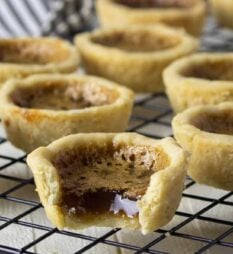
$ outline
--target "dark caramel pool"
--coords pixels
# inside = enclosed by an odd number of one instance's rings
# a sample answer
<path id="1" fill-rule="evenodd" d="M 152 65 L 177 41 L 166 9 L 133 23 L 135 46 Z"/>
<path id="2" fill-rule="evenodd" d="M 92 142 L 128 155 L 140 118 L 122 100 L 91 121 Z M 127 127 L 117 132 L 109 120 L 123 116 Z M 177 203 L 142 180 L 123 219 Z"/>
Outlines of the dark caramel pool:
<path id="1" fill-rule="evenodd" d="M 182 75 L 186 77 L 196 78 L 209 80 L 212 81 L 216 80 L 217 81 L 221 81 L 219 80 L 226 81 L 233 81 L 233 58 L 232 60 L 228 59 L 218 59 L 216 60 L 208 60 L 198 63 L 199 62 L 191 64 L 188 68 L 187 68 L 181 72 Z"/>
<path id="2" fill-rule="evenodd" d="M 107 47 L 114 48 L 129 52 L 153 52 L 165 50 L 176 46 L 180 41 L 179 37 L 172 36 L 165 33 L 161 33 L 156 31 L 152 31 L 149 29 L 144 29 L 142 28 L 138 30 L 134 30 L 122 31 L 117 29 L 110 32 L 106 32 L 100 35 L 94 35 L 91 39 L 93 42 Z"/>
<path id="3" fill-rule="evenodd" d="M 60 204 L 64 211 L 71 216 L 84 216 L 88 214 L 100 214 L 109 213 L 122 216 L 134 217 L 138 214 L 137 202 L 145 194 L 149 184 L 151 175 L 167 166 L 169 162 L 168 157 L 159 150 L 155 151 L 147 147 L 140 146 L 136 147 L 115 147 L 110 143 L 105 144 L 101 143 L 97 144 L 94 143 L 72 150 L 58 154 L 54 158 L 53 163 L 57 170 L 60 177 L 60 181 L 63 195 Z"/>
<path id="4" fill-rule="evenodd" d="M 222 112 L 211 113 L 207 114 L 202 114 L 195 119 L 193 120 L 193 124 L 198 128 L 206 132 L 208 132 L 218 134 L 233 135 L 233 112 L 222 111 Z"/>

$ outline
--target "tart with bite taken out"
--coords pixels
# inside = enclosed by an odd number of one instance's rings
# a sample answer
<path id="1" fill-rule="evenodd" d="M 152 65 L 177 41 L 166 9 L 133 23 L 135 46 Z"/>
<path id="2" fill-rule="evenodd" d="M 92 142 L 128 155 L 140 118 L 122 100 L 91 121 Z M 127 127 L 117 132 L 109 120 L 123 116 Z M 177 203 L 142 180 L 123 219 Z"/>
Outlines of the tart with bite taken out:
<path id="1" fill-rule="evenodd" d="M 143 234 L 151 232 L 166 224 L 171 220 L 180 201 L 186 172 L 185 167 L 186 158 L 183 151 L 172 138 L 157 140 L 150 139 L 138 134 L 132 133 L 108 134 L 101 133 L 71 135 L 55 141 L 47 147 L 41 147 L 31 153 L 26 160 L 32 170 L 39 195 L 48 217 L 59 229 L 67 228 L 78 229 L 94 226 L 118 227 L 141 230 Z"/>

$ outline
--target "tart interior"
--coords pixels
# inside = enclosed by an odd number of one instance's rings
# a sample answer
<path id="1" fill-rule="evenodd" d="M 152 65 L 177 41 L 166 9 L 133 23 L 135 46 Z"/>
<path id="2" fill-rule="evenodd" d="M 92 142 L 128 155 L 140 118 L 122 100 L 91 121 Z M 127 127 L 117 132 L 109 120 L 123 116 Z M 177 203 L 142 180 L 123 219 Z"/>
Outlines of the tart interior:
<path id="1" fill-rule="evenodd" d="M 4 63 L 27 64 L 34 64 L 41 65 L 46 64 L 52 62 L 61 62 L 65 60 L 69 57 L 69 53 L 68 49 L 65 49 L 61 42 L 57 41 L 41 40 L 20 40 L 0 40 L 0 63 Z"/>
<path id="2" fill-rule="evenodd" d="M 233 64 L 233 59 L 217 59 L 214 61 L 205 61 L 197 63 L 192 64 L 180 73 L 186 77 L 201 78 L 199 79 L 214 80 L 233 81 L 233 70 L 232 72 Z"/>
<path id="3" fill-rule="evenodd" d="M 88 84 L 80 85 L 76 82 L 66 83 L 68 84 L 62 83 L 56 83 L 58 84 L 50 83 L 46 84 L 46 83 L 36 85 L 36 87 L 18 88 L 13 92 L 10 96 L 14 104 L 20 107 L 27 108 L 39 109 L 58 110 L 64 110 L 81 109 L 96 106 L 100 106 L 110 104 L 114 102 L 118 97 L 118 93 L 109 88 L 104 87 L 93 84 Z"/>
<path id="4" fill-rule="evenodd" d="M 109 32 L 106 31 L 102 33 L 97 35 L 93 35 L 91 39 L 95 43 L 105 46 L 115 48 L 126 51 L 131 52 L 150 52 L 163 50 L 174 47 L 180 42 L 180 38 L 170 34 L 162 33 L 158 31 L 153 31 L 145 29 L 127 30 L 123 31 L 121 30 L 116 30 Z"/>
<path id="5" fill-rule="evenodd" d="M 188 8 L 192 6 L 194 2 L 194 0 L 115 0 L 116 3 L 123 5 L 128 6 L 132 8 Z"/>
<path id="6" fill-rule="evenodd" d="M 233 135 L 233 112 L 225 110 L 225 111 L 214 112 L 204 113 L 201 114 L 192 121 L 194 125 L 195 126 L 200 129 L 204 131 L 219 134 Z"/>
<path id="7" fill-rule="evenodd" d="M 138 215 L 138 210 L 136 202 L 141 196 L 145 194 L 147 188 L 152 174 L 167 167 L 169 163 L 169 158 L 165 152 L 161 149 L 145 147 L 146 146 L 128 146 L 125 144 L 115 145 L 111 142 L 100 142 L 95 141 L 69 150 L 57 153 L 52 162 L 57 170 L 61 180 L 60 181 L 63 195 L 60 201 L 60 205 L 65 212 L 72 216 L 94 216 L 101 214 L 111 213 L 117 216 L 125 216 L 132 217 Z"/>

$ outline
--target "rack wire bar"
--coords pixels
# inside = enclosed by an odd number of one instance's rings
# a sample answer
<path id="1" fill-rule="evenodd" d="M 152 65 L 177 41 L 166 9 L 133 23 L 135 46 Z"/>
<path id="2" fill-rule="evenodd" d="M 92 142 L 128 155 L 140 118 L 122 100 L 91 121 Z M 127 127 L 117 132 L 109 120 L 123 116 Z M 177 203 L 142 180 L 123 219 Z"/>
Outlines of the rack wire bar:
<path id="1" fill-rule="evenodd" d="M 207 216 L 212 209 L 218 209 L 219 205 L 225 209 L 229 209 L 233 215 L 233 193 L 219 190 L 216 196 L 212 196 L 204 195 L 198 191 L 198 184 L 191 179 L 187 177 L 183 194 L 183 199 L 188 199 L 194 202 L 203 202 L 204 206 L 196 211 L 182 210 L 178 210 L 175 215 L 182 221 L 170 228 L 162 228 L 156 231 L 153 239 L 142 246 L 138 246 L 138 242 L 133 243 L 123 242 L 115 240 L 114 236 L 121 232 L 121 229 L 110 229 L 106 232 L 100 235 L 90 235 L 83 233 L 65 230 L 60 231 L 54 227 L 41 224 L 37 222 L 24 220 L 28 216 L 32 216 L 36 212 L 42 212 L 43 208 L 39 201 L 33 200 L 30 195 L 25 197 L 15 195 L 15 193 L 20 191 L 26 187 L 34 187 L 34 182 L 32 176 L 24 177 L 20 175 L 12 175 L 10 170 L 18 164 L 26 169 L 25 155 L 16 152 L 7 154 L 4 151 L 3 147 L 10 144 L 3 132 L 0 132 L 0 181 L 4 182 L 15 183 L 13 186 L 9 183 L 9 188 L 2 190 L 0 184 L 0 201 L 8 202 L 7 205 L 22 206 L 26 207 L 26 209 L 12 217 L 7 214 L 0 214 L 0 253 L 27 253 L 31 254 L 35 253 L 33 247 L 54 235 L 62 236 L 67 238 L 87 241 L 86 245 L 72 252 L 76 254 L 87 252 L 87 253 L 99 245 L 107 245 L 129 253 L 148 253 L 159 254 L 174 253 L 173 249 L 168 250 L 161 248 L 161 244 L 170 237 L 174 237 L 181 240 L 185 239 L 193 243 L 201 243 L 200 247 L 196 248 L 193 252 L 198 254 L 208 252 L 210 254 L 214 247 L 222 248 L 226 248 L 227 253 L 233 253 L 233 220 L 218 217 L 216 212 L 216 216 Z M 162 138 L 166 136 L 172 136 L 171 126 L 172 112 L 165 94 L 146 94 L 137 97 L 133 113 L 128 131 L 134 131 L 153 138 Z M 202 41 L 201 51 L 233 51 L 233 33 L 228 30 L 223 29 L 219 29 L 214 20 L 210 17 Z M 34 240 L 19 248 L 15 247 L 14 244 L 6 244 L 1 241 L 4 230 L 13 225 L 28 229 L 39 230 L 42 232 L 40 236 L 36 236 Z M 202 223 L 215 223 L 216 227 L 220 226 L 225 228 L 217 236 L 213 237 L 206 235 L 195 235 L 195 233 L 185 232 L 183 229 L 195 221 Z"/>

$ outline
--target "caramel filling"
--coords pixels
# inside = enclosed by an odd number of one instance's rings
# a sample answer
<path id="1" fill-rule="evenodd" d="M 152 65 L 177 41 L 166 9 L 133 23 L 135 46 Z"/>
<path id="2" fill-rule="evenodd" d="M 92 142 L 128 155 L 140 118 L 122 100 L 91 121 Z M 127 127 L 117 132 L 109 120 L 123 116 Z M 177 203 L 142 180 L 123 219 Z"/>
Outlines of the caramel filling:
<path id="1" fill-rule="evenodd" d="M 129 52 L 150 52 L 168 49 L 173 47 L 177 45 L 181 40 L 177 37 L 173 36 L 159 33 L 160 32 L 153 32 L 145 29 L 141 29 L 137 31 L 127 30 L 129 31 L 122 31 L 116 30 L 112 32 L 107 33 L 107 32 L 101 35 L 96 35 L 92 37 L 92 42 L 100 44 L 104 46 L 115 48 Z"/>
<path id="2" fill-rule="evenodd" d="M 188 8 L 192 6 L 193 4 L 193 0 L 114 0 L 118 3 L 132 8 Z"/>
<path id="3" fill-rule="evenodd" d="M 112 213 L 123 216 L 126 214 L 128 217 L 132 217 L 138 214 L 137 199 L 131 199 L 124 196 L 122 191 L 114 190 L 103 189 L 99 189 L 94 192 L 89 192 L 85 193 L 81 196 L 73 195 L 75 194 L 64 195 L 63 198 L 65 201 L 62 206 L 65 211 L 70 215 L 78 215 L 95 214 L 99 214 L 107 212 Z"/>
<path id="4" fill-rule="evenodd" d="M 151 175 L 157 171 L 165 168 L 169 163 L 168 156 L 160 149 L 153 149 L 148 147 L 140 146 L 135 147 L 121 146 L 114 147 L 113 144 L 100 142 L 100 144 L 90 144 L 78 148 L 78 149 L 57 154 L 53 162 L 58 171 L 60 178 L 60 182 L 63 195 L 60 201 L 60 205 L 65 212 L 71 216 L 94 216 L 98 214 L 114 214 L 117 216 L 124 216 L 133 217 L 138 215 L 137 201 L 145 194 L 149 184 Z"/>
<path id="5" fill-rule="evenodd" d="M 60 42 L 42 41 L 34 41 L 20 40 L 16 41 L 12 40 L 0 40 L 0 62 L 4 63 L 19 64 L 26 64 L 31 65 L 29 64 L 43 65 L 52 62 L 60 62 L 65 60 L 69 55 L 69 51 L 62 46 Z"/>
<path id="6" fill-rule="evenodd" d="M 198 128 L 204 131 L 212 133 L 229 135 L 233 135 L 233 112 L 222 111 L 222 112 L 207 114 L 208 113 L 203 113 L 203 114 L 197 117 L 193 120 L 193 124 Z"/>
<path id="7" fill-rule="evenodd" d="M 11 94 L 12 101 L 19 107 L 39 109 L 60 110 L 64 110 L 81 109 L 96 106 L 100 106 L 112 103 L 117 99 L 117 93 L 109 89 L 92 84 L 88 84 L 80 86 L 72 84 L 67 86 L 59 84 L 57 85 L 53 84 L 45 85 L 43 83 L 43 87 L 19 88 Z"/>
<path id="8" fill-rule="evenodd" d="M 188 68 L 182 71 L 181 74 L 185 76 L 186 77 L 191 77 L 209 80 L 213 81 L 214 80 L 233 81 L 233 74 L 232 70 L 233 66 L 233 60 L 229 60 L 225 59 L 226 60 L 211 61 L 200 63 L 193 64 Z"/>

